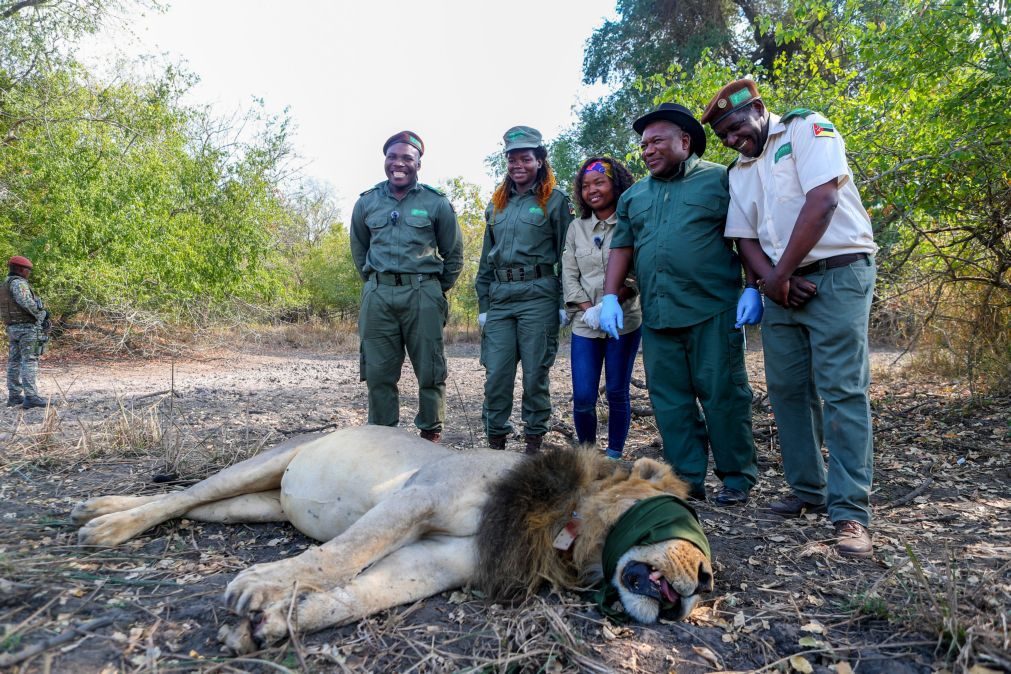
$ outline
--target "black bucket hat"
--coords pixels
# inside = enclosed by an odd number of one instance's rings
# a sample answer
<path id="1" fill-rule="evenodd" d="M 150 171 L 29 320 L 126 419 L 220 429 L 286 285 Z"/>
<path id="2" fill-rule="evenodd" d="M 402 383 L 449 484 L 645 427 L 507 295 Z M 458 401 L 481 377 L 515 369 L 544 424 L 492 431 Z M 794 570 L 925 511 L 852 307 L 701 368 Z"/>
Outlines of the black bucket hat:
<path id="1" fill-rule="evenodd" d="M 656 109 L 640 117 L 633 122 L 632 128 L 641 136 L 648 125 L 656 121 L 665 120 L 676 124 L 689 134 L 691 141 L 691 149 L 694 154 L 701 158 L 705 152 L 707 140 L 703 126 L 686 107 L 673 103 L 661 103 Z"/>

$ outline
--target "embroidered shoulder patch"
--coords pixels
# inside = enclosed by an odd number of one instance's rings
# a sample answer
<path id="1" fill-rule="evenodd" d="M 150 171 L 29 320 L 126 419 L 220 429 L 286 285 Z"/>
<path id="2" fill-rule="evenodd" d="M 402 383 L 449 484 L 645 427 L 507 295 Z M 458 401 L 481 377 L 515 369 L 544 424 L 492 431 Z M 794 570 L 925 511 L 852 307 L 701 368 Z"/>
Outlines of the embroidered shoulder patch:
<path id="1" fill-rule="evenodd" d="M 774 163 L 778 163 L 779 160 L 788 155 L 792 153 L 792 144 L 788 142 L 781 146 L 776 152 L 774 156 Z"/>
<path id="2" fill-rule="evenodd" d="M 427 210 L 415 208 L 411 210 L 411 215 L 416 216 L 427 217 L 428 215 Z"/>
<path id="3" fill-rule="evenodd" d="M 833 125 L 829 123 L 826 122 L 822 123 L 814 123 L 812 127 L 815 137 L 835 137 L 836 133 Z"/>

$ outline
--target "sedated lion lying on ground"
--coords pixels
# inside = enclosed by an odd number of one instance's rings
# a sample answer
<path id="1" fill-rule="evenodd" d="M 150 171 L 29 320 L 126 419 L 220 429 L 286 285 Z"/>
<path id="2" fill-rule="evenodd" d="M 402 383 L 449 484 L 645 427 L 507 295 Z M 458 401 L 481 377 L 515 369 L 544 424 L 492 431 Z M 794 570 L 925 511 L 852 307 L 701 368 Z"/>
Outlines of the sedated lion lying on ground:
<path id="1" fill-rule="evenodd" d="M 394 428 L 369 426 L 340 430 L 324 436 L 295 438 L 182 490 L 155 496 L 107 496 L 90 499 L 73 510 L 81 544 L 115 546 L 171 518 L 184 517 L 207 522 L 290 522 L 301 532 L 324 543 L 295 557 L 249 567 L 228 584 L 224 601 L 243 618 L 237 625 L 223 627 L 218 637 L 236 653 L 248 652 L 286 637 L 290 602 L 294 601 L 297 629 L 306 632 L 349 623 L 383 610 L 467 585 L 482 588 L 493 599 L 533 593 L 544 580 L 561 587 L 584 587 L 602 579 L 604 567 L 626 613 L 639 622 L 653 623 L 661 616 L 680 621 L 713 586 L 708 546 L 692 510 L 682 506 L 687 488 L 664 464 L 641 458 L 630 468 L 604 459 L 596 453 L 558 450 L 533 457 L 496 450 L 455 451 Z M 681 539 L 661 527 L 668 517 L 651 520 L 637 504 L 668 508 L 675 519 L 686 513 L 697 532 Z M 655 534 L 639 537 L 636 527 Z"/>

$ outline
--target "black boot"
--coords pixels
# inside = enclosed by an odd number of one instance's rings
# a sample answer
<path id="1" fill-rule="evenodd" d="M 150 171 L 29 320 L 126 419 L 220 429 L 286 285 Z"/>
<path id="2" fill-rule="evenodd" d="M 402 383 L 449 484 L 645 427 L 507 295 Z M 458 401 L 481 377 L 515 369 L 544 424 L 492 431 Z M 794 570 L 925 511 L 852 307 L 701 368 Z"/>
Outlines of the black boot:
<path id="1" fill-rule="evenodd" d="M 21 406 L 25 400 L 21 394 L 9 394 L 7 402 L 7 407 Z"/>
<path id="2" fill-rule="evenodd" d="M 38 396 L 26 396 L 23 401 L 22 406 L 24 409 L 39 408 L 44 408 L 48 406 L 46 400 Z"/>
<path id="3" fill-rule="evenodd" d="M 492 435 L 488 437 L 489 448 L 499 450 L 504 450 L 506 446 L 507 436 L 505 435 Z"/>
<path id="4" fill-rule="evenodd" d="M 543 437 L 542 435 L 535 435 L 527 434 L 525 437 L 525 454 L 537 454 L 541 448 Z"/>

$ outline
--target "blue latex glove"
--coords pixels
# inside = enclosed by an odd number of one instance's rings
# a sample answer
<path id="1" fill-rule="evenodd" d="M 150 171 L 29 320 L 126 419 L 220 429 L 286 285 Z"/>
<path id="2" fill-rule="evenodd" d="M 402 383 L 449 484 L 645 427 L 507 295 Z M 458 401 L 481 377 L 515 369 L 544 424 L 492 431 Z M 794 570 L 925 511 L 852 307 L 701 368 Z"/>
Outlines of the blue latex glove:
<path id="1" fill-rule="evenodd" d="M 623 312 L 615 294 L 609 294 L 603 296 L 601 304 L 602 306 L 600 313 L 600 328 L 610 336 L 615 339 L 619 338 L 619 330 L 623 328 Z"/>
<path id="2" fill-rule="evenodd" d="M 569 324 L 570 320 L 568 314 L 564 309 L 560 309 L 558 313 L 559 313 L 560 327 L 565 327 Z"/>
<path id="3" fill-rule="evenodd" d="M 740 328 L 744 325 L 756 325 L 760 323 L 764 312 L 764 308 L 761 295 L 757 289 L 753 288 L 745 288 L 738 302 L 737 307 L 735 328 Z"/>
<path id="4" fill-rule="evenodd" d="M 479 329 L 483 329 L 485 325 L 487 318 L 487 312 L 483 312 L 478 314 Z"/>

